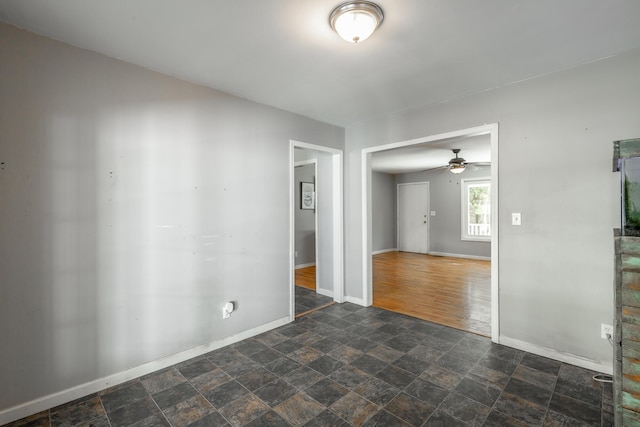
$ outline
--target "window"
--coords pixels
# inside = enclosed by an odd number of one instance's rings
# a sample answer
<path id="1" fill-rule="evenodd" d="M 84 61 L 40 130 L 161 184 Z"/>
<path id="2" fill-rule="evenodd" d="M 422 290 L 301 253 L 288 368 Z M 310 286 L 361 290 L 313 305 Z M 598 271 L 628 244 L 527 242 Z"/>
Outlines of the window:
<path id="1" fill-rule="evenodd" d="M 491 237 L 491 203 L 490 199 L 491 181 L 487 178 L 472 179 L 462 180 L 462 240 L 486 241 L 490 241 Z"/>

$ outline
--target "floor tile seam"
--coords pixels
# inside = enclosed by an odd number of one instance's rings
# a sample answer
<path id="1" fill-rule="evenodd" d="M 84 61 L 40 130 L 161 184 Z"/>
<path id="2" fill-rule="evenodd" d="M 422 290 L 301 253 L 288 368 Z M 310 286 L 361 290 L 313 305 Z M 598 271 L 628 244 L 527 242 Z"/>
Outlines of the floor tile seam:
<path id="1" fill-rule="evenodd" d="M 218 410 L 203 394 L 191 381 L 189 378 L 187 381 L 194 389 L 197 393 L 197 395 L 201 396 L 204 400 L 210 404 L 212 408 L 226 420 L 226 416 L 225 418 Z M 217 386 L 220 386 L 227 383 L 228 382 L 230 382 L 234 378 L 230 378 L 229 380 Z M 198 377 L 193 377 L 196 378 Z"/>
<path id="2" fill-rule="evenodd" d="M 103 410 L 109 426 L 110 427 L 112 426 L 112 424 L 105 407 L 104 406 L 101 396 L 97 393 L 96 394 L 96 395 L 98 398 L 101 406 Z M 51 420 L 50 421 L 50 425 L 52 425 Z M 49 409 L 49 413 L 51 412 Z"/>
<path id="3" fill-rule="evenodd" d="M 489 408 L 489 412 L 490 414 L 493 409 L 493 407 L 489 407 L 483 403 L 464 395 L 464 394 L 455 391 L 456 386 L 451 390 L 445 389 L 450 393 L 438 404 L 438 408 L 440 408 L 444 402 L 450 396 L 454 393 L 456 393 L 460 395 L 481 405 L 486 406 Z M 459 420 L 455 415 L 443 410 L 446 414 L 450 415 L 457 420 Z M 445 371 L 453 372 L 455 375 L 455 372 L 445 368 L 441 368 L 447 370 Z M 472 425 L 462 420 L 459 421 L 463 422 L 466 425 Z M 467 376 L 466 375 L 461 378 L 467 378 Z M 498 399 L 496 399 L 497 403 Z M 459 381 L 462 382 L 462 380 Z M 494 404 L 495 406 L 495 401 Z M 484 420 L 483 423 L 484 425 Z"/>
<path id="4" fill-rule="evenodd" d="M 200 395 L 210 404 L 213 409 L 229 423 L 229 425 L 233 426 L 232 421 L 228 419 L 225 415 L 220 412 L 220 410 L 223 407 L 235 402 L 245 396 L 247 393 L 244 394 L 236 399 L 226 403 L 226 404 L 219 408 L 217 407 L 204 396 L 200 391 L 196 389 L 199 395 Z M 235 378 L 231 377 L 230 380 L 223 383 L 218 386 L 219 387 L 232 381 L 236 382 L 238 384 L 247 391 L 247 392 L 255 397 L 267 406 L 270 409 L 260 414 L 249 422 L 251 422 L 273 409 L 268 403 L 264 401 L 241 383 L 236 380 Z"/>
<path id="5" fill-rule="evenodd" d="M 143 377 L 137 377 L 111 387 L 106 388 L 97 392 L 97 394 L 104 409 L 105 409 L 105 413 L 109 418 L 109 413 L 112 413 L 132 404 L 143 400 L 147 398 L 147 397 L 152 398 L 151 393 L 145 388 L 143 383 L 141 379 Z M 123 385 L 129 383 L 139 383 L 142 388 L 146 394 L 144 397 L 139 398 L 135 400 L 127 401 L 126 403 L 111 409 L 109 412 L 104 405 L 103 399 L 104 395 L 99 394 L 114 387 L 124 386 L 115 391 L 120 391 L 128 387 Z M 114 393 L 112 392 L 107 394 Z"/>
<path id="6" fill-rule="evenodd" d="M 151 394 L 147 392 L 149 395 L 149 396 L 156 407 L 169 426 L 174 426 L 166 416 L 162 409 L 161 409 L 156 401 Z M 176 405 L 171 405 L 174 406 Z"/>
<path id="7" fill-rule="evenodd" d="M 434 413 L 438 412 L 438 411 L 444 402 L 453 392 L 453 390 L 450 390 L 446 389 L 448 393 L 446 397 L 439 403 L 434 408 L 434 410 L 423 424 L 427 422 L 431 417 Z M 457 418 L 447 412 L 443 410 L 442 412 L 443 412 L 457 419 Z M 423 400 L 415 396 L 413 397 L 415 397 L 421 400 Z M 420 378 L 420 376 L 419 375 L 416 379 Z M 434 384 L 428 381 L 426 381 L 432 384 Z M 458 420 L 461 421 L 463 420 Z"/>
<path id="8" fill-rule="evenodd" d="M 578 399 L 575 398 L 562 393 L 557 392 L 554 390 L 551 401 L 553 398 L 553 394 L 557 394 L 566 398 L 570 399 L 575 402 L 586 405 L 590 407 L 598 410 L 602 413 L 602 404 L 599 406 L 593 405 L 589 403 L 582 400 Z"/>
<path id="9" fill-rule="evenodd" d="M 507 414 L 506 414 L 499 410 L 496 406 L 501 397 L 505 393 L 505 389 L 513 377 L 513 374 L 517 368 L 521 364 L 518 362 L 517 366 L 509 376 L 509 378 L 506 383 L 505 386 L 500 389 L 500 393 L 493 403 L 487 416 L 488 417 L 491 413 L 495 412 L 500 414 L 510 419 L 513 419 L 519 422 L 520 421 L 516 419 Z M 546 412 L 548 411 L 548 407 L 541 421 L 538 426 L 542 427 L 546 418 Z M 486 418 L 485 421 L 486 423 Z"/>
<path id="10" fill-rule="evenodd" d="M 545 407 L 543 407 L 529 400 L 515 394 L 507 392 L 503 390 L 492 407 L 492 411 L 494 410 L 499 413 L 513 419 L 517 419 L 509 415 L 502 412 L 497 408 L 494 408 L 503 393 L 505 393 L 515 397 L 523 400 L 536 406 L 537 407 L 542 409 L 543 416 L 540 422 L 539 426 L 543 426 L 548 415 L 551 398 Z"/>
<path id="11" fill-rule="evenodd" d="M 453 395 L 454 391 L 452 390 L 448 390 L 449 394 L 436 406 L 433 412 L 425 422 L 429 420 L 433 414 L 437 413 L 439 411 L 446 414 L 450 416 L 456 420 L 462 423 L 466 426 L 470 426 L 472 425 L 468 423 L 443 409 L 440 411 L 441 408 L 443 404 L 452 393 Z"/>
<path id="12" fill-rule="evenodd" d="M 513 380 L 523 382 L 534 387 L 536 387 L 545 391 L 552 391 L 548 399 L 547 403 L 544 407 L 548 410 L 552 399 L 555 392 L 555 383 L 553 390 L 549 390 L 542 387 L 534 383 L 521 378 L 517 378 L 513 376 L 518 366 L 522 366 L 519 363 L 516 368 L 510 376 L 509 379 L 503 389 L 504 391 L 513 378 Z M 515 394 L 507 392 L 507 393 L 518 397 L 539 407 L 543 406 L 537 403 L 525 398 Z M 522 365 L 526 367 L 526 365 Z"/>
<path id="13" fill-rule="evenodd" d="M 374 405 L 378 408 L 378 413 L 382 408 L 380 406 L 368 400 L 354 391 L 355 390 L 347 389 L 350 391 L 329 405 L 325 405 L 320 402 L 314 398 L 304 391 L 300 391 L 302 392 L 307 396 L 322 406 L 327 410 L 331 412 L 339 418 L 344 421 L 351 425 L 351 423 L 347 420 L 346 420 L 332 410 L 330 407 L 342 399 L 350 393 L 354 393 L 368 402 L 373 404 Z M 317 382 L 313 384 L 315 385 Z"/>

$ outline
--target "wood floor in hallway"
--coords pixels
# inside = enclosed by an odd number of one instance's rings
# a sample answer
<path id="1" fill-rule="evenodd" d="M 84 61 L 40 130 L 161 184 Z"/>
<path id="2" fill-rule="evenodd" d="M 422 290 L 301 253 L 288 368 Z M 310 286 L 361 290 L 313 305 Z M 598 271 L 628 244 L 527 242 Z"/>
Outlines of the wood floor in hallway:
<path id="1" fill-rule="evenodd" d="M 491 265 L 490 261 L 446 257 L 404 252 L 389 252 L 373 256 L 373 306 L 419 318 L 425 320 L 485 336 L 490 336 L 491 312 Z"/>
<path id="2" fill-rule="evenodd" d="M 312 290 L 316 290 L 316 266 L 311 266 L 309 267 L 300 268 L 295 270 L 295 285 L 303 287 Z"/>

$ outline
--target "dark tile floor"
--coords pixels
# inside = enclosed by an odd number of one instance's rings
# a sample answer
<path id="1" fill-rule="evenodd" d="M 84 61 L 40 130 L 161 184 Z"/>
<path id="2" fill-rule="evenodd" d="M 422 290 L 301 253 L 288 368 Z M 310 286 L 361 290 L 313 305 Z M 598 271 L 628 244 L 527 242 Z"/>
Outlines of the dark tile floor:
<path id="1" fill-rule="evenodd" d="M 295 286 L 295 316 L 327 305 L 333 302 L 332 298 L 319 294 L 312 290 L 299 286 Z"/>
<path id="2" fill-rule="evenodd" d="M 348 303 L 332 305 L 305 316 L 293 323 L 171 367 L 15 422 L 11 426 L 167 426 L 529 426 L 612 426 L 612 386 L 593 381 L 594 372 L 495 344 L 486 338 L 371 307 L 365 308 Z"/>

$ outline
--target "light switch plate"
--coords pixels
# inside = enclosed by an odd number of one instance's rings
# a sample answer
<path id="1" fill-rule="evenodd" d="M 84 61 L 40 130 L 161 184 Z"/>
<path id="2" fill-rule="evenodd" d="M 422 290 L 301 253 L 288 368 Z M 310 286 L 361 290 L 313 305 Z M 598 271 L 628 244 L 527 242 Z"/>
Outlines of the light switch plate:
<path id="1" fill-rule="evenodd" d="M 512 213 L 512 225 L 516 226 L 520 226 L 521 224 L 521 213 Z"/>

